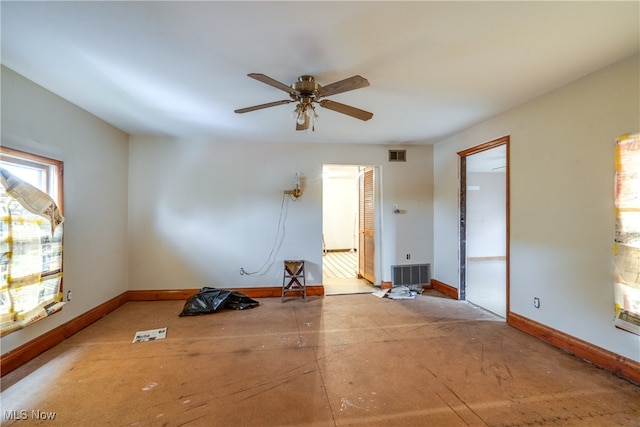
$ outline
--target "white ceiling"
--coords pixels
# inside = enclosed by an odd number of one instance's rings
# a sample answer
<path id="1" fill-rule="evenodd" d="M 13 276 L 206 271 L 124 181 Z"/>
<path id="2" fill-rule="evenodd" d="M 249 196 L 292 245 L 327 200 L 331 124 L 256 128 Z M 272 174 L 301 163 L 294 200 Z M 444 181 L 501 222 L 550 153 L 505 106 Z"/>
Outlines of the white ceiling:
<path id="1" fill-rule="evenodd" d="M 226 140 L 297 141 L 344 143 L 422 144 L 434 142 L 640 51 L 638 1 L 618 2 L 340 2 L 228 2 L 212 1 L 190 2 L 17 2 L 1 1 L 2 64 L 130 134 L 148 134 L 195 138 L 218 138 Z M 288 98 L 285 92 L 246 77 L 251 72 L 263 73 L 289 86 L 301 74 L 312 74 L 322 86 L 358 74 L 370 80 L 370 87 L 335 95 L 331 99 L 375 113 L 368 123 L 320 107 L 316 132 L 296 132 L 290 104 L 244 114 L 234 114 L 235 109 Z"/>

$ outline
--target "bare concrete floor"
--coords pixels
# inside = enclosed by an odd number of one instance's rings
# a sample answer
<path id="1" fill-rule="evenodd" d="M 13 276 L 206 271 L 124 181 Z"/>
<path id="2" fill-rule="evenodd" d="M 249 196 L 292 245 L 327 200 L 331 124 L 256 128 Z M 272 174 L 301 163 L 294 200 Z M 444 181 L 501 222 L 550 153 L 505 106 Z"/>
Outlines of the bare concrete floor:
<path id="1" fill-rule="evenodd" d="M 497 317 L 464 302 L 452 300 L 432 291 L 414 300 L 391 300 L 368 294 L 309 298 L 307 304 L 300 300 L 260 299 L 261 306 L 248 311 L 229 311 L 197 317 L 178 317 L 184 301 L 130 302 L 2 379 L 2 425 L 117 426 L 334 426 L 363 425 L 386 426 L 638 426 L 640 422 L 640 388 L 506 325 Z M 168 327 L 167 339 L 132 344 L 135 331 Z M 39 420 L 35 411 L 55 414 L 54 421 Z"/>

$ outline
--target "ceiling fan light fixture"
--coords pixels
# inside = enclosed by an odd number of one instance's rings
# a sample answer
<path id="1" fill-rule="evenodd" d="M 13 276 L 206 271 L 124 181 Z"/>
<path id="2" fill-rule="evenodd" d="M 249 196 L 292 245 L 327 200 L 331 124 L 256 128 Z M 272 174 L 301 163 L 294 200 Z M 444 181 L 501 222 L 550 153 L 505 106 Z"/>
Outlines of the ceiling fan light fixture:
<path id="1" fill-rule="evenodd" d="M 306 114 L 309 118 L 316 119 L 319 117 L 315 109 L 315 106 L 312 104 L 308 104 L 306 110 Z"/>
<path id="2" fill-rule="evenodd" d="M 295 113 L 296 111 L 296 123 L 299 125 L 304 125 L 306 120 L 306 105 L 302 103 L 299 103 L 296 108 Z"/>

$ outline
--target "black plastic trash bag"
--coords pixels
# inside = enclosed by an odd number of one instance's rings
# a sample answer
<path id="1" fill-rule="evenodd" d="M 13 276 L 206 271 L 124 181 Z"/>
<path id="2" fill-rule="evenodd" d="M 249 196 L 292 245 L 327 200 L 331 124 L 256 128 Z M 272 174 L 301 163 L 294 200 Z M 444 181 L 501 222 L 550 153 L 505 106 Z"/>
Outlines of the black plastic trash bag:
<path id="1" fill-rule="evenodd" d="M 232 291 L 227 300 L 225 304 L 225 307 L 230 309 L 241 310 L 253 308 L 259 305 L 259 302 L 252 299 L 241 293 L 236 291 Z"/>
<path id="2" fill-rule="evenodd" d="M 224 291 L 219 289 L 204 287 L 196 294 L 189 297 L 184 306 L 180 316 L 195 315 L 211 313 L 217 312 L 223 309 L 226 301 L 231 293 L 231 291 Z"/>
<path id="3" fill-rule="evenodd" d="M 185 304 L 179 317 L 214 313 L 218 312 L 225 308 L 229 308 L 239 310 L 256 307 L 260 303 L 239 292 L 214 288 L 204 287 L 196 294 L 189 297 Z"/>

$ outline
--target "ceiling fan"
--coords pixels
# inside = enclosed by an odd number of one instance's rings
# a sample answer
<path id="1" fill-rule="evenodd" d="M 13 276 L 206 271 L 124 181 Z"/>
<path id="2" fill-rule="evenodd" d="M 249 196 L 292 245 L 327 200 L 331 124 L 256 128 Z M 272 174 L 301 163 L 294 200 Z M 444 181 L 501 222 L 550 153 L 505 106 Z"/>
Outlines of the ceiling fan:
<path id="1" fill-rule="evenodd" d="M 317 83 L 312 75 L 301 75 L 297 81 L 290 86 L 284 84 L 263 74 L 250 72 L 249 77 L 289 93 L 291 99 L 286 99 L 235 110 L 234 112 L 239 114 L 294 102 L 297 103 L 294 113 L 296 120 L 296 130 L 307 130 L 311 126 L 312 131 L 315 130 L 315 120 L 318 116 L 315 110 L 315 104 L 328 109 L 365 121 L 373 118 L 373 113 L 368 112 L 354 107 L 324 98 L 336 94 L 369 86 L 369 82 L 364 78 L 358 75 L 323 86 Z"/>

